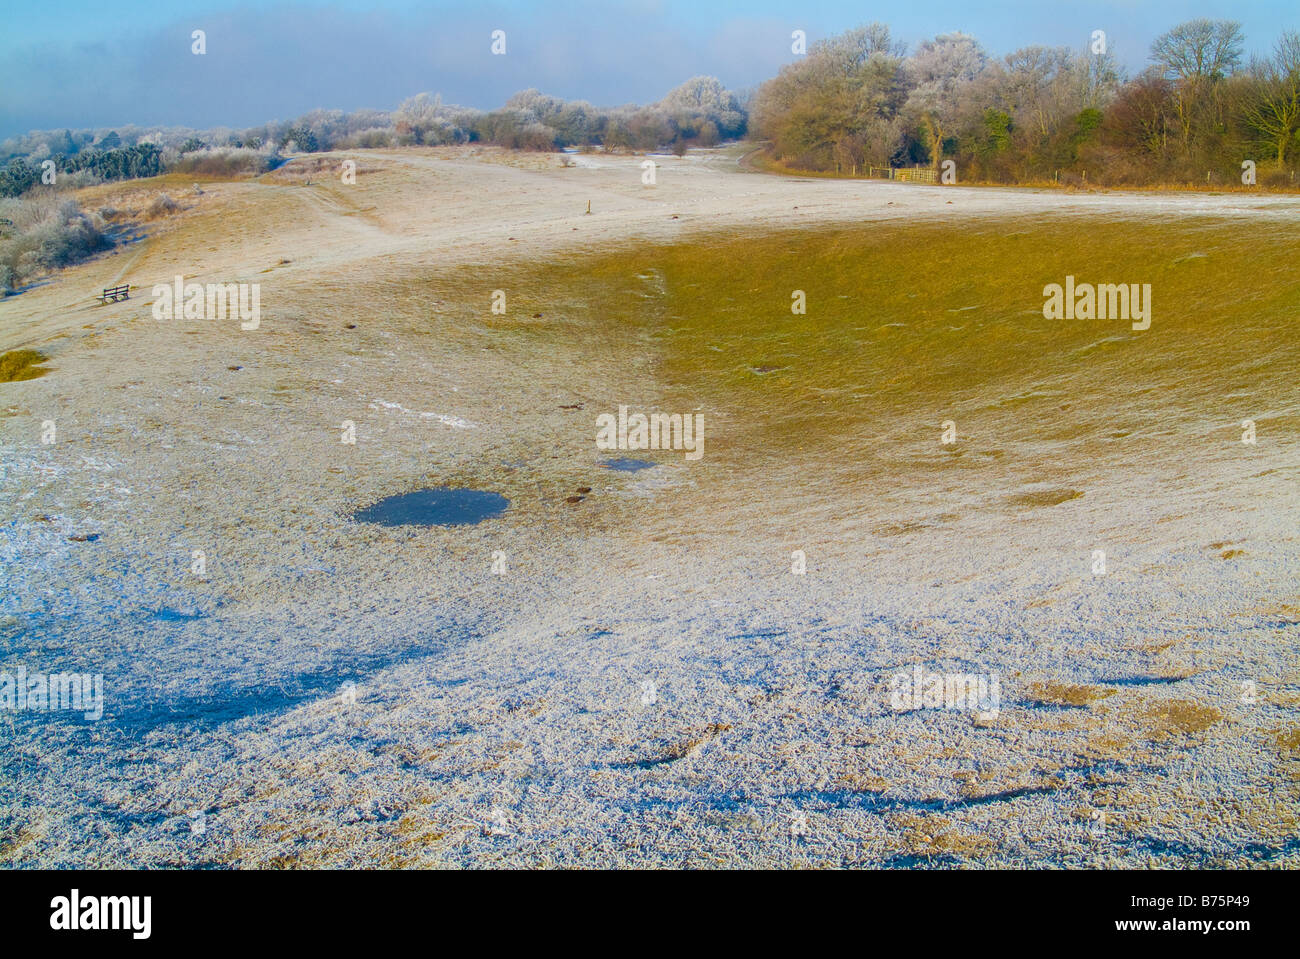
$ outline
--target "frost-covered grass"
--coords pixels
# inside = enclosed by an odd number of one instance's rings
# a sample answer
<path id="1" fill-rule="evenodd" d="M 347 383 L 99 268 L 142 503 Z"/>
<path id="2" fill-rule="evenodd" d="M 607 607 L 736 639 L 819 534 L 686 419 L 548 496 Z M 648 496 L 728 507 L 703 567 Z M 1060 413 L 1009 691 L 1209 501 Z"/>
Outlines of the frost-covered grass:
<path id="1" fill-rule="evenodd" d="M 213 324 L 157 324 L 134 298 L 113 313 L 113 328 L 60 345 L 57 377 L 4 387 L 0 490 L 0 666 L 103 671 L 109 703 L 99 724 L 4 712 L 0 860 L 10 865 L 461 866 L 547 865 L 1002 866 L 1294 865 L 1297 818 L 1295 711 L 1300 705 L 1294 314 L 1296 241 L 1287 214 L 1181 215 L 948 215 L 988 194 L 739 178 L 681 167 L 671 204 L 644 201 L 635 162 L 600 169 L 536 171 L 430 160 L 438 202 L 397 217 L 417 185 L 393 172 L 359 180 L 353 207 L 320 190 L 230 191 L 245 205 L 209 214 L 227 231 L 161 234 L 140 283 L 212 254 L 230 275 L 265 270 L 266 338 Z M 705 415 L 705 458 L 652 452 L 655 468 L 628 474 L 602 469 L 594 417 L 622 405 Z M 384 529 L 349 521 L 355 508 L 415 487 L 442 484 L 500 491 L 512 505 L 498 520 L 456 529 Z M 1042 286 L 1065 277 L 1154 284 L 1153 325 L 1042 319 Z M 999 674 L 1003 708 L 989 722 L 957 710 L 894 710 L 889 680 L 916 665 L 938 672 Z M 701 196 L 777 190 L 765 229 L 704 231 Z M 622 202 L 634 229 L 699 229 L 674 241 L 546 245 L 539 222 L 566 238 L 611 222 Z M 851 201 L 884 217 L 841 229 L 773 230 L 794 205 L 843 211 Z M 434 243 L 414 232 L 441 217 L 466 233 Z M 925 224 L 890 215 L 892 202 L 931 205 Z M 35 443 L 49 409 L 59 410 L 59 443 Z M 239 256 L 277 209 L 275 241 Z M 429 252 L 461 244 L 469 265 L 452 267 Z M 472 214 L 503 218 L 494 247 Z M 489 292 L 507 290 L 508 313 L 491 314 Z M 790 313 L 792 290 L 807 294 L 807 315 Z M 1245 418 L 1256 421 L 1258 444 L 1240 443 Z M 355 421 L 357 444 L 339 443 L 342 421 Z M 792 574 L 792 551 L 806 552 L 807 575 Z M 957 443 L 940 443 L 943 421 L 956 422 Z M 539 195 L 556 208 L 513 209 Z"/>

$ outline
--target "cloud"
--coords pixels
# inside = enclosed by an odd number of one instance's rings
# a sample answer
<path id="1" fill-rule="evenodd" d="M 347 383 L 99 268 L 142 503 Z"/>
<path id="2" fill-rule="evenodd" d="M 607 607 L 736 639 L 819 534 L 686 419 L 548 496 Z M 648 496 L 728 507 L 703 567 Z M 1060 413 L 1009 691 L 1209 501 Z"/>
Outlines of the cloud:
<path id="1" fill-rule="evenodd" d="M 445 101 L 484 108 L 500 105 L 513 92 L 530 87 L 603 105 L 652 101 L 692 75 L 709 72 L 737 85 L 759 82 L 787 59 L 789 29 L 776 21 L 729 20 L 711 31 L 689 30 L 671 18 L 657 2 L 618 5 L 559 4 L 530 13 L 480 6 L 407 13 L 295 6 L 233 11 L 182 20 L 130 38 L 55 46 L 49 43 L 19 51 L 0 64 L 0 136 L 40 129 L 124 125 L 244 126 L 293 117 L 315 108 L 391 108 L 418 91 L 442 92 Z M 507 30 L 507 54 L 495 57 L 489 50 L 493 29 Z M 191 30 L 206 30 L 206 55 L 191 53 Z"/>
<path id="2" fill-rule="evenodd" d="M 1185 3 L 1118 0 L 1048 4 L 1026 0 L 969 0 L 962 4 L 915 4 L 875 10 L 844 0 L 802 6 L 755 0 L 733 5 L 692 0 L 491 0 L 451 0 L 431 10 L 426 0 L 332 0 L 331 6 L 274 3 L 205 15 L 177 14 L 172 22 L 150 28 L 148 17 L 113 17 L 122 35 L 92 42 L 69 39 L 30 43 L 17 30 L 0 41 L 0 137 L 39 128 L 161 124 L 240 127 L 295 117 L 313 108 L 391 108 L 417 91 L 441 92 L 446 102 L 490 109 L 525 87 L 605 105 L 652 101 L 692 75 L 713 74 L 735 89 L 757 84 L 791 61 L 789 31 L 805 28 L 810 42 L 878 17 L 891 23 L 897 38 L 911 43 L 958 27 L 976 35 L 995 56 L 1028 44 L 1083 46 L 1095 28 L 1106 28 L 1113 52 L 1132 69 L 1142 67 L 1151 39 L 1186 16 Z M 1294 0 L 1261 0 L 1239 13 L 1253 42 L 1266 51 Z M 190 53 L 190 32 L 197 27 L 207 30 L 208 54 L 197 58 Z M 507 30 L 508 54 L 495 58 L 488 50 L 492 29 Z M 1208 0 L 1204 5 L 1236 16 L 1239 5 Z M 101 16 L 63 35 L 101 30 Z M 224 2 L 220 0 L 168 0 L 177 3 Z"/>

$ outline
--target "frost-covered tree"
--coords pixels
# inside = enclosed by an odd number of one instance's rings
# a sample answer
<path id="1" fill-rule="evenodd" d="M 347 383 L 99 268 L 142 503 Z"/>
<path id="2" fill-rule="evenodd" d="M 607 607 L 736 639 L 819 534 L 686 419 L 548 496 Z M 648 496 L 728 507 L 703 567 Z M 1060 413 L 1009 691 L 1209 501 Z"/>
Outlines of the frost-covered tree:
<path id="1" fill-rule="evenodd" d="M 862 162 L 884 165 L 897 148 L 901 129 L 897 114 L 905 96 L 901 69 L 903 49 L 892 41 L 887 26 L 872 24 L 814 44 L 807 57 L 788 66 L 759 89 L 753 100 L 752 123 L 762 137 L 770 140 L 778 157 L 795 165 L 855 172 Z"/>
<path id="2" fill-rule="evenodd" d="M 403 101 L 393 116 L 394 130 L 399 142 L 408 143 L 434 145 L 467 141 L 470 137 L 469 128 L 472 121 L 482 114 L 477 111 L 443 104 L 441 94 L 432 94 L 425 92 Z"/>
<path id="3" fill-rule="evenodd" d="M 932 167 L 937 170 L 943 157 L 944 140 L 953 132 L 961 111 L 962 99 L 969 91 L 969 87 L 988 65 L 988 57 L 974 37 L 958 32 L 939 36 L 922 44 L 904 66 L 911 87 L 905 109 L 922 133 Z"/>
<path id="4" fill-rule="evenodd" d="M 711 123 L 721 137 L 728 138 L 744 134 L 746 117 L 735 94 L 725 88 L 718 78 L 707 76 L 698 76 L 688 80 L 668 93 L 657 105 L 668 116 L 684 119 L 695 129 L 701 129 L 704 123 Z"/>

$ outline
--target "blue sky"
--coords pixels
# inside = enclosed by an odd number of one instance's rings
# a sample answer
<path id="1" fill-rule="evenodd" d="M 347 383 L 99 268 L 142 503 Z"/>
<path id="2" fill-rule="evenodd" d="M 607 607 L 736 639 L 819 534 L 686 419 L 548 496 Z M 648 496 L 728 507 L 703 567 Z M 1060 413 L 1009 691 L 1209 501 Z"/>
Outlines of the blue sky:
<path id="1" fill-rule="evenodd" d="M 1094 28 L 1107 30 L 1113 52 L 1132 73 L 1141 69 L 1153 38 L 1180 21 L 1203 15 L 1241 20 L 1251 52 L 1265 52 L 1283 29 L 1300 30 L 1300 0 L 986 0 L 867 3 L 844 0 L 692 0 L 501 0 L 497 2 L 350 0 L 251 3 L 204 0 L 0 0 L 0 137 L 42 128 L 158 124 L 237 127 L 293 117 L 313 108 L 389 108 L 422 89 L 442 93 L 446 101 L 485 108 L 497 105 L 516 90 L 531 87 L 604 105 L 651 101 L 693 74 L 714 74 L 735 89 L 759 83 L 791 60 L 789 34 L 798 27 L 815 39 L 879 18 L 909 45 L 957 28 L 975 36 L 997 56 L 1029 44 L 1084 46 Z M 190 32 L 197 27 L 206 30 L 208 51 L 202 58 L 190 54 Z M 490 55 L 490 34 L 495 28 L 507 31 L 507 56 Z"/>

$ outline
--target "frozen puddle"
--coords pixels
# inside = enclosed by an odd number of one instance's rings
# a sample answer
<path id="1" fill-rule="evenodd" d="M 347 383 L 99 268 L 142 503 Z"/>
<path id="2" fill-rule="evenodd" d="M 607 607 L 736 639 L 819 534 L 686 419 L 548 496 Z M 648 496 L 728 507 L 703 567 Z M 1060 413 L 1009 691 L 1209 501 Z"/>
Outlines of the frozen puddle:
<path id="1" fill-rule="evenodd" d="M 511 505 L 507 498 L 497 493 L 478 490 L 441 487 L 418 490 L 385 498 L 352 514 L 353 520 L 387 526 L 440 526 L 471 525 L 501 515 Z"/>
<path id="2" fill-rule="evenodd" d="M 602 462 L 600 465 L 608 469 L 621 472 L 633 472 L 654 467 L 656 464 L 652 462 L 633 458 L 617 458 Z"/>

